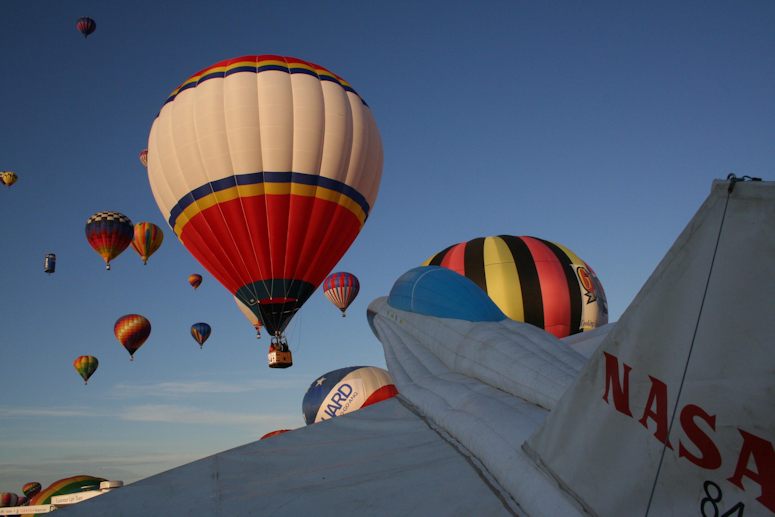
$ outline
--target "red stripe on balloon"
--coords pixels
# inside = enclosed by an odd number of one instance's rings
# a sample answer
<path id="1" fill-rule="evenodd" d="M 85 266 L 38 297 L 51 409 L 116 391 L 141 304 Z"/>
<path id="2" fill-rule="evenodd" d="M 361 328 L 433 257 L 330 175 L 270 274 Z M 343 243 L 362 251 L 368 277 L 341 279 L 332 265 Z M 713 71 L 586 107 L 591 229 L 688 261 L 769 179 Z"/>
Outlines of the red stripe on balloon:
<path id="1" fill-rule="evenodd" d="M 365 407 L 388 399 L 393 397 L 397 395 L 398 391 L 394 384 L 389 384 L 384 386 L 383 386 L 372 393 L 366 400 L 361 407 Z"/>
<path id="2" fill-rule="evenodd" d="M 570 295 L 563 267 L 551 249 L 538 240 L 530 237 L 520 237 L 529 249 L 534 261 L 539 279 L 543 301 L 544 321 L 544 330 L 558 337 L 563 337 L 570 334 L 570 322 L 571 316 Z"/>
<path id="3" fill-rule="evenodd" d="M 464 257 L 465 257 L 466 242 L 462 242 L 449 249 L 442 261 L 440 266 L 450 269 L 461 275 L 465 275 Z"/>

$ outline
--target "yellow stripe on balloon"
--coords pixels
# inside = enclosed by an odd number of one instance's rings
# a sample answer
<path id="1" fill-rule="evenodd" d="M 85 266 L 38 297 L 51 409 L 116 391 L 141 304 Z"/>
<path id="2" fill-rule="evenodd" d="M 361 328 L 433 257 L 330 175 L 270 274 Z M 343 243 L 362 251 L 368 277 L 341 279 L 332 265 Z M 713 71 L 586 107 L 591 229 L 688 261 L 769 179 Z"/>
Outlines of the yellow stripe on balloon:
<path id="1" fill-rule="evenodd" d="M 517 321 L 524 321 L 524 308 L 520 280 L 514 259 L 506 243 L 500 237 L 487 237 L 484 242 L 484 268 L 488 295 L 505 314 L 510 318 Z"/>

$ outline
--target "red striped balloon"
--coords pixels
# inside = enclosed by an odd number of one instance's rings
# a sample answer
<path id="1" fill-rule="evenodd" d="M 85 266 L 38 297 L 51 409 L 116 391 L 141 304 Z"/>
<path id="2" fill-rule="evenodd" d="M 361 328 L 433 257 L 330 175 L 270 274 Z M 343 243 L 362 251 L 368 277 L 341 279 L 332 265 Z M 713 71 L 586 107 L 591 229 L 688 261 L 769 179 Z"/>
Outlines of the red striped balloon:
<path id="1" fill-rule="evenodd" d="M 356 297 L 359 291 L 359 282 L 356 276 L 347 272 L 336 272 L 328 276 L 325 280 L 323 286 L 324 295 L 342 312 L 344 318 L 346 309 L 349 307 Z"/>
<path id="2" fill-rule="evenodd" d="M 544 329 L 560 338 L 595 328 L 608 323 L 608 309 L 604 290 L 593 269 L 570 250 L 562 245 L 534 237 L 501 235 L 479 238 L 455 244 L 429 258 L 422 265 L 436 265 L 449 268 L 469 278 L 482 288 L 506 315 L 512 319 L 529 323 Z"/>
<path id="3" fill-rule="evenodd" d="M 114 334 L 118 340 L 130 354 L 130 360 L 133 360 L 134 353 L 142 346 L 149 336 L 151 331 L 151 326 L 150 321 L 141 315 L 135 314 L 128 314 L 118 319 L 114 326 Z"/>
<path id="4" fill-rule="evenodd" d="M 76 25 L 77 30 L 86 38 L 96 30 L 96 22 L 92 18 L 86 17 L 82 17 L 77 20 Z"/>

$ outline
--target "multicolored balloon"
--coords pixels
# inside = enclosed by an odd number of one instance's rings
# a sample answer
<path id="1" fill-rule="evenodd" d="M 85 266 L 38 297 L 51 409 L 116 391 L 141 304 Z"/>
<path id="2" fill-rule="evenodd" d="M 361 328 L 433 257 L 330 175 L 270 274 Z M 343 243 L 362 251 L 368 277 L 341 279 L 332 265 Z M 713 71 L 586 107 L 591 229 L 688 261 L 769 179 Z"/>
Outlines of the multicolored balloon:
<path id="1" fill-rule="evenodd" d="M 4 508 L 17 506 L 18 502 L 18 495 L 14 493 L 8 492 L 2 492 L 0 495 L 0 508 Z"/>
<path id="2" fill-rule="evenodd" d="M 155 224 L 148 222 L 140 222 L 134 225 L 134 236 L 131 244 L 133 248 L 140 256 L 145 266 L 150 256 L 158 250 L 162 243 L 164 235 L 161 229 Z"/>
<path id="3" fill-rule="evenodd" d="M 342 312 L 342 317 L 346 316 L 345 311 L 355 299 L 359 291 L 359 281 L 353 274 L 346 272 L 336 272 L 328 276 L 323 283 L 323 294 Z"/>
<path id="4" fill-rule="evenodd" d="M 528 323 L 544 329 L 559 338 L 596 328 L 608 322 L 608 308 L 604 290 L 593 269 L 570 250 L 562 245 L 533 237 L 501 235 L 479 238 L 453 245 L 427 259 L 422 265 L 436 265 L 451 269 L 475 282 L 510 319 Z"/>
<path id="5" fill-rule="evenodd" d="M 260 438 L 260 440 L 262 440 L 275 436 L 291 431 L 292 430 L 286 429 L 280 429 L 278 430 L 272 431 L 268 433 L 267 433 Z"/>
<path id="6" fill-rule="evenodd" d="M 255 313 L 275 339 L 285 340 L 281 335 L 293 316 L 311 295 L 356 238 L 376 199 L 382 171 L 383 154 L 379 133 L 369 108 L 348 82 L 323 67 L 299 59 L 273 55 L 243 56 L 214 64 L 183 82 L 166 100 L 152 126 L 149 137 L 149 180 L 157 205 L 186 248 L 220 282 Z"/>
<path id="7" fill-rule="evenodd" d="M 17 173 L 10 171 L 0 171 L 0 180 L 5 186 L 9 187 L 16 183 L 18 179 Z"/>
<path id="8" fill-rule="evenodd" d="M 203 278 L 201 275 L 197 274 L 191 274 L 188 278 L 188 282 L 193 288 L 195 290 L 201 285 Z"/>
<path id="9" fill-rule="evenodd" d="M 77 20 L 76 25 L 77 30 L 86 38 L 96 30 L 96 22 L 92 18 L 86 17 L 82 17 Z"/>
<path id="10" fill-rule="evenodd" d="M 88 218 L 85 229 L 87 240 L 94 250 L 102 257 L 106 264 L 106 269 L 110 271 L 110 261 L 114 259 L 126 249 L 133 240 L 134 232 L 131 220 L 126 216 L 118 212 L 106 211 L 96 213 Z"/>
<path id="11" fill-rule="evenodd" d="M 22 492 L 26 497 L 31 498 L 38 494 L 42 488 L 42 484 L 36 481 L 32 481 L 34 482 L 29 482 L 22 486 Z"/>
<path id="12" fill-rule="evenodd" d="M 29 506 L 50 504 L 52 497 L 86 491 L 99 489 L 100 482 L 107 481 L 103 478 L 86 475 L 77 475 L 56 481 L 30 499 Z"/>
<path id="13" fill-rule="evenodd" d="M 331 371 L 320 377 L 311 384 L 304 396 L 302 406 L 303 414 L 307 425 L 342 415 L 390 398 L 395 396 L 398 392 L 389 373 L 385 370 L 375 367 L 355 366 Z"/>
<path id="14" fill-rule="evenodd" d="M 28 503 L 29 499 L 27 496 L 21 495 L 23 496 L 19 496 L 16 505 L 19 506 L 24 506 Z"/>
<path id="15" fill-rule="evenodd" d="M 191 335 L 200 346 L 200 349 L 203 348 L 203 344 L 207 341 L 211 333 L 211 328 L 209 324 L 203 322 L 199 322 L 191 325 Z"/>
<path id="16" fill-rule="evenodd" d="M 261 330 L 262 324 L 259 317 L 247 306 L 241 301 L 238 297 L 234 296 L 234 300 L 237 306 L 246 318 L 253 326 L 256 331 L 256 337 L 259 338 L 261 337 Z"/>
<path id="17" fill-rule="evenodd" d="M 151 326 L 150 321 L 143 316 L 138 314 L 129 314 L 119 318 L 114 325 L 114 334 L 118 340 L 130 354 L 130 360 L 133 361 L 133 355 L 145 342 L 148 338 L 151 332 Z"/>
<path id="18" fill-rule="evenodd" d="M 147 163 L 148 149 L 144 149 L 139 153 L 138 157 L 142 165 L 146 168 L 147 168 Z"/>
<path id="19" fill-rule="evenodd" d="M 95 356 L 82 355 L 74 360 L 73 365 L 76 370 L 83 379 L 85 384 L 88 384 L 88 380 L 97 369 L 99 364 L 98 360 Z"/>

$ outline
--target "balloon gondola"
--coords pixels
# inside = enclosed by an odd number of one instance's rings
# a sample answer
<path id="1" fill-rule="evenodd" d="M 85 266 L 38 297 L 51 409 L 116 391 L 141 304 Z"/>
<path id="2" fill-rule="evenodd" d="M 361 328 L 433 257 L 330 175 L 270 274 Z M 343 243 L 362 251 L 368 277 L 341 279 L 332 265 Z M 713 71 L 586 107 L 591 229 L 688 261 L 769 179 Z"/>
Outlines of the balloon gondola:
<path id="1" fill-rule="evenodd" d="M 155 200 L 172 229 L 191 254 L 223 285 L 260 319 L 275 344 L 269 359 L 271 367 L 286 367 L 292 364 L 284 331 L 289 322 L 337 263 L 359 233 L 377 197 L 383 160 L 380 136 L 369 108 L 348 82 L 323 67 L 292 57 L 264 55 L 239 57 L 214 64 L 183 82 L 167 99 L 151 127 L 148 144 L 148 177 Z"/>

